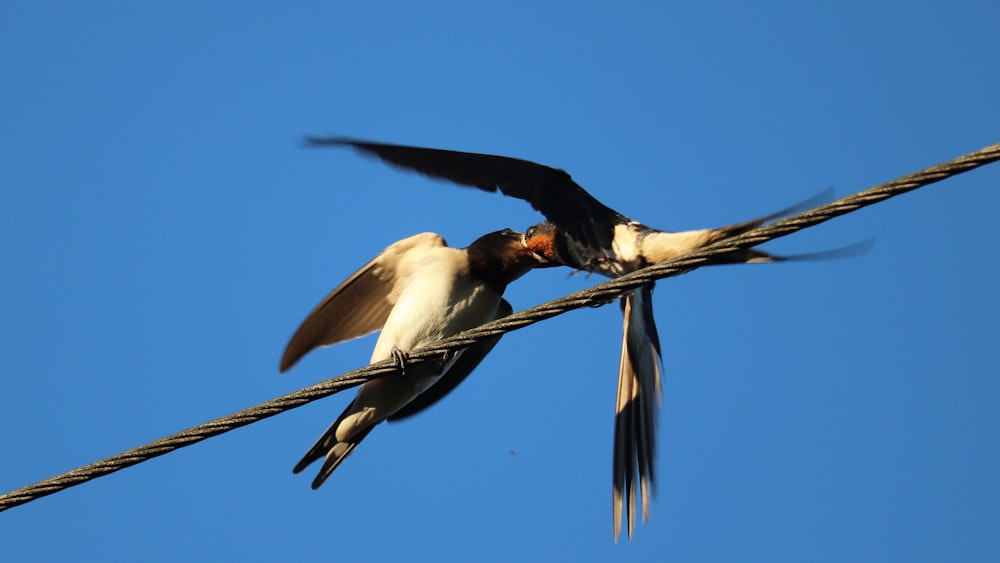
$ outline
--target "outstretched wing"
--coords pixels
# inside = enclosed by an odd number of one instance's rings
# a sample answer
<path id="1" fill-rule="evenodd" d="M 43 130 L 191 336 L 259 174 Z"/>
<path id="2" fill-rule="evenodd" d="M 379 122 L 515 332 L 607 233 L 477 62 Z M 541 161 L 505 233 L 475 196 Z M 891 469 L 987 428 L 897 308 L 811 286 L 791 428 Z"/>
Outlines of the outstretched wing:
<path id="1" fill-rule="evenodd" d="M 445 240 L 435 233 L 421 233 L 394 243 L 342 283 L 321 301 L 306 318 L 288 343 L 280 363 L 280 371 L 285 372 L 313 349 L 360 337 L 381 329 L 399 294 L 399 280 L 404 279 L 409 268 L 426 250 L 445 246 Z"/>
<path id="2" fill-rule="evenodd" d="M 378 157 L 387 163 L 437 179 L 447 180 L 460 185 L 478 188 L 490 192 L 499 191 L 505 195 L 526 201 L 577 243 L 590 248 L 600 249 L 609 247 L 615 225 L 630 221 L 627 217 L 604 205 L 575 182 L 565 171 L 525 160 L 502 156 L 371 142 L 340 137 L 306 137 L 307 147 L 349 146 L 365 154 Z"/>

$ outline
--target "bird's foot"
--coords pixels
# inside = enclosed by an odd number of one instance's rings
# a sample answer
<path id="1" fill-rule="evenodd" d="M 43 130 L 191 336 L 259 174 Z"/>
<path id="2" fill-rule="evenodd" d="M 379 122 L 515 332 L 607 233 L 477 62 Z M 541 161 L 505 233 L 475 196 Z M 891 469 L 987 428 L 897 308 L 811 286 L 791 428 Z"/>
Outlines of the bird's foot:
<path id="1" fill-rule="evenodd" d="M 394 363 L 400 370 L 401 375 L 406 375 L 406 364 L 409 360 L 409 354 L 406 352 L 394 346 L 390 353 L 392 360 L 393 358 Z"/>

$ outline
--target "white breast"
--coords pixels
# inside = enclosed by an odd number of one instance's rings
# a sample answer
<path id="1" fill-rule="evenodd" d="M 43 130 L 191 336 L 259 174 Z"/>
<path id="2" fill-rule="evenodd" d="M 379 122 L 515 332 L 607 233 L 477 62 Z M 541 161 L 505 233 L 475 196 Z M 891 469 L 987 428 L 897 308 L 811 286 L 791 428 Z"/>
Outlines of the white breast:
<path id="1" fill-rule="evenodd" d="M 400 294 L 384 325 L 372 355 L 372 363 L 388 359 L 394 349 L 408 352 L 493 320 L 501 297 L 484 284 L 469 278 L 465 251 L 448 248 L 440 248 L 421 256 L 400 286 Z M 347 435 L 359 424 L 369 424 L 374 420 L 388 417 L 439 380 L 460 355 L 456 354 L 444 368 L 433 362 L 426 362 L 408 368 L 404 374 L 379 378 L 362 385 L 353 405 L 358 412 L 345 421 L 343 433 Z M 338 429 L 338 439 L 342 432 Z"/>
<path id="2" fill-rule="evenodd" d="M 389 358 L 394 347 L 407 352 L 479 325 L 492 319 L 499 303 L 499 296 L 482 282 L 470 279 L 467 271 L 464 251 L 450 248 L 440 248 L 426 255 L 409 273 L 395 305 L 388 317 L 370 360 L 374 362 Z"/>

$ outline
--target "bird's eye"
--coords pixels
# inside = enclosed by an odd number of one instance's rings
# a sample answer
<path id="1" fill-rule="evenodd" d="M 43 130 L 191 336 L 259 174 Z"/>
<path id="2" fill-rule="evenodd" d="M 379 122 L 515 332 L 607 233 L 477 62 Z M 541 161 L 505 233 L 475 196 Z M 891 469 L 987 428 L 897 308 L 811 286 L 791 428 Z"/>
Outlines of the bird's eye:
<path id="1" fill-rule="evenodd" d="M 510 228 L 506 228 L 501 231 L 502 235 L 506 236 L 510 236 L 514 235 L 514 231 Z"/>
<path id="2" fill-rule="evenodd" d="M 525 232 L 525 238 L 529 238 L 529 239 L 533 237 L 537 231 L 537 227 L 535 226 L 530 226 Z"/>

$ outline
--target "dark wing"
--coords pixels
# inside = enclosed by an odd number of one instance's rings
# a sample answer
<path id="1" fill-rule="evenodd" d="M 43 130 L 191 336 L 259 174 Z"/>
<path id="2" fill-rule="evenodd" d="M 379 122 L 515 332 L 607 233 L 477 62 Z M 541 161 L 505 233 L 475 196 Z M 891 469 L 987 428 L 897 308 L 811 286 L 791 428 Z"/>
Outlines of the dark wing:
<path id="1" fill-rule="evenodd" d="M 280 363 L 280 371 L 285 372 L 311 350 L 360 337 L 381 329 L 398 296 L 397 282 L 400 277 L 400 269 L 414 253 L 426 249 L 444 246 L 444 240 L 434 233 L 422 233 L 394 243 L 332 291 L 306 318 L 288 343 Z"/>
<path id="2" fill-rule="evenodd" d="M 428 176 L 491 192 L 501 191 L 505 195 L 526 201 L 574 240 L 590 248 L 608 248 L 612 239 L 614 226 L 630 220 L 601 203 L 573 181 L 570 175 L 564 171 L 525 160 L 501 156 L 370 142 L 339 137 L 306 137 L 307 146 L 350 146 L 365 154 L 375 156 L 390 164 Z"/>
<path id="3" fill-rule="evenodd" d="M 391 422 L 403 420 L 421 412 L 443 398 L 458 386 L 480 363 L 499 341 L 502 335 L 482 340 L 465 349 L 456 361 L 437 383 L 419 395 L 395 413 L 386 419 Z M 497 313 L 493 320 L 508 316 L 514 311 L 507 300 L 501 299 Z"/>

